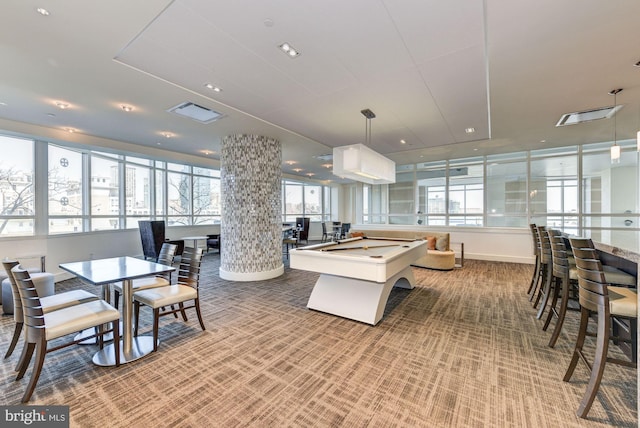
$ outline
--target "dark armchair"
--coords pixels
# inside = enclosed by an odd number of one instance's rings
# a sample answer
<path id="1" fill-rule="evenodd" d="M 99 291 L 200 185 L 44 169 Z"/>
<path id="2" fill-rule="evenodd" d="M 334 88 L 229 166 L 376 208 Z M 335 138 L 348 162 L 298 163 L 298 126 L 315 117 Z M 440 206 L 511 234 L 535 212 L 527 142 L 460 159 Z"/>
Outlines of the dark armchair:
<path id="1" fill-rule="evenodd" d="M 184 240 L 168 240 L 165 236 L 165 221 L 138 221 L 143 251 L 145 259 L 150 259 L 157 261 L 163 243 L 165 242 L 177 245 L 177 247 L 175 255 L 182 255 L 184 248 Z"/>
<path id="2" fill-rule="evenodd" d="M 221 250 L 221 238 L 219 234 L 211 234 L 207 235 L 207 254 L 209 250 L 210 249 L 216 249 L 220 254 Z"/>

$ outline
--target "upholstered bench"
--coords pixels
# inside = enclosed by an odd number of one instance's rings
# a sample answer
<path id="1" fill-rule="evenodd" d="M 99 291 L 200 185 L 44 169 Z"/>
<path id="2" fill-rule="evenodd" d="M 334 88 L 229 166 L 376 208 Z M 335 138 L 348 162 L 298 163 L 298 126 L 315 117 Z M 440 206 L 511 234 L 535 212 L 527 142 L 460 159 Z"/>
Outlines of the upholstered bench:
<path id="1" fill-rule="evenodd" d="M 450 234 L 447 232 L 440 232 L 424 230 L 393 230 L 389 229 L 381 230 L 376 229 L 368 230 L 354 228 L 350 232 L 349 236 L 380 237 L 414 239 L 422 239 L 427 240 L 427 249 L 426 254 L 415 261 L 411 265 L 430 269 L 445 270 L 452 270 L 455 265 L 455 253 L 450 247 Z"/>

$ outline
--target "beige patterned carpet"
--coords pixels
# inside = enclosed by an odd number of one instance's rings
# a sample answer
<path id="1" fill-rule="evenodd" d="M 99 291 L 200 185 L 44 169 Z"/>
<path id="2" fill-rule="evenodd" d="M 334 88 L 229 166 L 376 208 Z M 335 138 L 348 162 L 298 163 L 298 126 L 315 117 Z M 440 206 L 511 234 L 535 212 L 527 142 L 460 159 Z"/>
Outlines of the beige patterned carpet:
<path id="1" fill-rule="evenodd" d="M 394 289 L 382 321 L 374 327 L 306 309 L 306 303 L 317 275 L 287 268 L 283 276 L 266 282 L 230 283 L 218 278 L 219 255 L 206 255 L 201 292 L 206 331 L 202 333 L 194 315 L 186 324 L 169 316 L 161 319 L 159 352 L 118 368 L 96 367 L 90 362 L 95 346 L 71 347 L 48 355 L 32 404 L 70 405 L 71 426 L 78 427 L 472 427 L 634 427 L 638 425 L 636 370 L 608 365 L 600 391 L 586 422 L 574 414 L 589 378 L 586 368 L 581 364 L 569 384 L 561 380 L 570 357 L 577 315 L 572 312 L 555 350 L 547 347 L 550 332 L 543 332 L 525 293 L 532 266 L 467 260 L 464 268 L 446 272 L 414 268 L 418 285 L 412 290 Z M 27 380 L 13 381 L 18 352 L 0 364 L 0 404 L 18 404 Z M 1 351 L 4 355 L 13 327 L 13 318 L 4 315 L 0 321 Z M 58 290 L 83 285 L 72 279 L 58 285 Z M 145 332 L 150 330 L 150 317 L 145 310 Z"/>

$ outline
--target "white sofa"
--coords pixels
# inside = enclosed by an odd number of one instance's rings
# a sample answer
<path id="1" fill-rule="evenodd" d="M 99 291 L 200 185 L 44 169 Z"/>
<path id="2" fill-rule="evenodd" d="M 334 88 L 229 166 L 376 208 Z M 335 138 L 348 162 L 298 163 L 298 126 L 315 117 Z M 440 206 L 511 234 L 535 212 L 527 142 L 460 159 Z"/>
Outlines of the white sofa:
<path id="1" fill-rule="evenodd" d="M 372 230 L 354 228 L 350 230 L 350 236 L 382 237 L 391 238 L 422 239 L 435 238 L 434 249 L 427 249 L 426 254 L 415 261 L 412 265 L 431 269 L 444 270 L 453 270 L 455 263 L 455 253 L 450 247 L 450 234 L 447 232 L 443 232 L 423 230 L 398 230 L 388 229 L 382 230 L 378 229 Z"/>

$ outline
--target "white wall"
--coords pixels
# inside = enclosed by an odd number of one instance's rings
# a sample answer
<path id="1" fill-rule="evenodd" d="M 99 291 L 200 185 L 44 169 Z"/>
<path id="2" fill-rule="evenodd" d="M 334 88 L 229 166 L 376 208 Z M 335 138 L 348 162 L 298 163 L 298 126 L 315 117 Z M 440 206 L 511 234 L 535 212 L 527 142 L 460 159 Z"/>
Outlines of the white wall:
<path id="1" fill-rule="evenodd" d="M 57 266 L 61 263 L 120 256 L 142 256 L 142 247 L 138 228 L 126 230 L 103 231 L 88 233 L 42 237 L 36 237 L 4 238 L 0 239 L 0 258 L 16 258 L 28 266 L 38 266 L 40 260 L 31 256 L 46 255 L 46 271 L 56 274 L 56 282 L 72 277 Z M 209 225 L 205 226 L 195 226 L 173 227 L 167 229 L 166 238 L 177 239 L 187 236 L 212 234 L 219 233 L 220 229 L 219 225 Z M 188 247 L 194 242 L 190 241 L 185 243 Z M 204 241 L 199 241 L 200 246 L 204 246 Z"/>
<path id="2" fill-rule="evenodd" d="M 47 271 L 54 273 L 58 282 L 71 276 L 58 267 L 60 263 L 119 256 L 142 256 L 142 249 L 138 229 L 130 229 L 44 237 L 4 238 L 0 240 L 0 257 L 23 259 L 26 265 L 38 266 L 38 259 L 28 257 L 46 255 Z M 400 230 L 425 230 L 425 237 L 428 230 L 449 231 L 452 243 L 464 242 L 465 259 L 472 259 L 521 263 L 533 263 L 531 237 L 529 229 L 489 228 L 444 228 L 409 226 L 367 225 L 354 225 L 353 228 L 380 229 L 396 228 Z M 206 225 L 208 226 L 172 227 L 167 229 L 167 238 L 178 239 L 187 236 L 220 233 L 219 225 Z M 321 222 L 312 222 L 310 228 L 310 239 L 319 240 L 322 235 Z M 199 245 L 203 246 L 204 242 L 200 240 Z M 185 244 L 191 246 L 191 242 Z"/>

